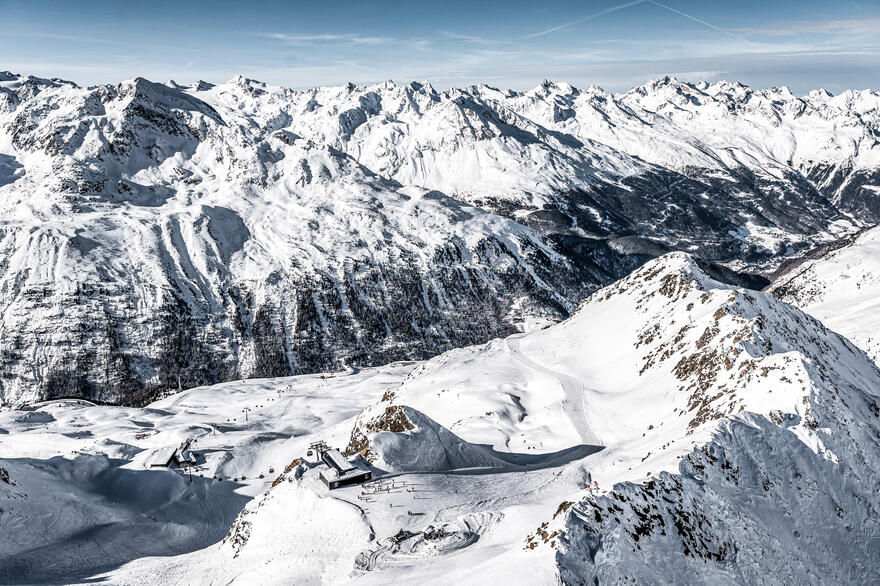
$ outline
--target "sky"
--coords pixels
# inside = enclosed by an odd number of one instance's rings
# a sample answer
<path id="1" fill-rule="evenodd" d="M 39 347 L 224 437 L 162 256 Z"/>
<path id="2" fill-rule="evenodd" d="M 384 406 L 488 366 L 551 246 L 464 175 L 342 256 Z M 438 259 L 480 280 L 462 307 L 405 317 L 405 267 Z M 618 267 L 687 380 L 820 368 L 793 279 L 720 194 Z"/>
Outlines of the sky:
<path id="1" fill-rule="evenodd" d="M 547 78 L 581 87 L 598 85 L 610 91 L 623 91 L 665 74 L 689 81 L 727 79 L 756 87 L 787 86 L 798 94 L 822 87 L 836 94 L 846 89 L 880 89 L 880 0 L 839 1 L 789 0 L 641 0 L 579 1 L 561 0 L 497 1 L 451 0 L 351 2 L 335 0 L 210 2 L 98 0 L 90 1 L 0 0 L 0 70 L 43 77 L 59 77 L 84 85 L 116 83 L 136 76 L 188 84 L 200 79 L 221 83 L 239 74 L 265 82 L 299 88 L 347 83 L 366 84 L 392 79 L 399 83 L 428 80 L 437 88 L 485 83 L 496 88 L 525 90 Z"/>

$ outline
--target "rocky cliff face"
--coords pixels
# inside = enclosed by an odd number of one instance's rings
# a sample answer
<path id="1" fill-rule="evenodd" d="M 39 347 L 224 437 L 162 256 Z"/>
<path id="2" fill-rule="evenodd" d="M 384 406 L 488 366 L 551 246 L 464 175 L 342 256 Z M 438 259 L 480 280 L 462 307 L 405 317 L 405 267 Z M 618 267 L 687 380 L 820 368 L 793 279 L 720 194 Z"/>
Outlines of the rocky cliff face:
<path id="1" fill-rule="evenodd" d="M 430 190 L 404 186 L 377 176 L 337 149 L 253 125 L 225 110 L 228 122 L 211 106 L 180 91 L 138 79 L 113 88 L 82 89 L 42 84 L 35 98 L 16 101 L 7 94 L 5 126 L 23 172 L 4 188 L 5 219 L 0 230 L 0 294 L 2 300 L 2 393 L 5 403 L 71 394 L 106 401 L 136 401 L 142 395 L 236 378 L 320 371 L 432 355 L 444 349 L 511 332 L 524 317 L 561 318 L 571 309 L 571 301 L 599 282 L 572 265 L 542 234 Z M 37 80 L 20 85 L 16 97 Z"/>
<path id="2" fill-rule="evenodd" d="M 688 402 L 648 428 L 647 435 L 660 435 L 642 461 L 609 490 L 584 494 L 569 512 L 557 558 L 563 583 L 689 583 L 700 581 L 723 584 L 813 582 L 830 579 L 843 584 L 877 580 L 877 500 L 880 424 L 880 373 L 865 353 L 818 322 L 767 294 L 723 289 L 691 267 L 680 273 L 684 280 L 671 279 L 668 268 L 654 272 L 655 262 L 589 299 L 585 312 L 622 294 L 649 292 L 640 303 L 647 311 L 655 294 L 670 298 L 670 310 L 690 312 L 705 302 L 713 311 L 709 323 L 694 317 L 681 327 L 663 320 L 643 329 L 638 341 L 646 350 L 641 387 L 651 389 L 650 379 L 669 372 L 681 381 L 677 390 L 686 392 Z M 676 455 L 666 453 L 683 441 L 689 449 Z M 684 438 L 670 431 L 686 420 Z M 663 395 L 674 403 L 682 399 L 675 391 Z M 662 276 L 660 289 L 649 283 Z"/>
<path id="3" fill-rule="evenodd" d="M 200 83 L 188 88 L 138 79 L 96 88 L 2 73 L 0 87 L 0 402 L 15 403 L 43 397 L 77 395 L 110 402 L 133 401 L 160 392 L 236 378 L 310 372 L 424 356 L 512 332 L 522 320 L 562 318 L 587 294 L 671 248 L 686 248 L 737 268 L 774 267 L 779 258 L 853 228 L 873 203 L 861 186 L 872 179 L 877 95 L 775 99 L 767 92 L 686 86 L 707 102 L 700 107 L 669 89 L 679 82 L 669 80 L 619 96 L 549 84 L 519 95 L 481 87 L 440 93 L 423 84 L 330 88 L 298 92 L 239 78 L 218 86 Z M 799 131 L 819 121 L 846 126 L 853 140 L 814 159 L 829 169 L 816 180 L 798 148 L 787 160 L 775 146 L 782 135 L 807 145 Z M 693 117 L 720 116 L 731 130 L 706 147 L 706 133 L 685 135 L 684 111 Z M 745 127 L 757 127 L 750 141 L 723 146 Z M 782 128 L 764 144 L 758 131 Z M 650 130 L 648 152 L 638 133 Z M 722 154 L 736 151 L 738 163 Z"/>

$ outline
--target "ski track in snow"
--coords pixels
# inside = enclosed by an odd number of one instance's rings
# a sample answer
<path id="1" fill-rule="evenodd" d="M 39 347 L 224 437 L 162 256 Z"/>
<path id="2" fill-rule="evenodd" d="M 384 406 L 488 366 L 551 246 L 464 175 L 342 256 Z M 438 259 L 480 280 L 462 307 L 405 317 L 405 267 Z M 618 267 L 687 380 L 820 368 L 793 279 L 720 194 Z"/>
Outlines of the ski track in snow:
<path id="1" fill-rule="evenodd" d="M 582 444 L 601 446 L 602 442 L 589 426 L 584 411 L 585 386 L 582 381 L 573 376 L 541 365 L 531 359 L 523 353 L 516 337 L 506 339 L 506 343 L 512 352 L 516 360 L 528 367 L 550 375 L 558 379 L 565 392 L 565 398 L 562 403 L 568 418 L 579 434 Z"/>

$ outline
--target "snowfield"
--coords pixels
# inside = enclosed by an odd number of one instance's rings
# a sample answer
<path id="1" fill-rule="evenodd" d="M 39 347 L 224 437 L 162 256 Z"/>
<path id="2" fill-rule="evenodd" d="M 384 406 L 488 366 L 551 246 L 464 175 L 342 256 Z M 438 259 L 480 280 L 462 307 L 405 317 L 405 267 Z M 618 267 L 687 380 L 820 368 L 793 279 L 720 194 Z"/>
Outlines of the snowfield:
<path id="1" fill-rule="evenodd" d="M 844 244 L 814 260 L 807 261 L 776 281 L 771 289 L 779 298 L 800 308 L 819 319 L 830 328 L 848 338 L 865 351 L 876 363 L 880 364 L 880 228 L 874 227 L 848 239 Z"/>
<path id="2" fill-rule="evenodd" d="M 329 441 L 344 437 L 350 429 L 344 422 L 357 414 L 383 387 L 399 385 L 414 364 L 399 364 L 348 375 L 321 375 L 279 379 L 260 379 L 189 390 L 143 408 L 101 407 L 65 401 L 52 401 L 20 411 L 0 411 L 0 464 L 14 484 L 0 482 L 0 526 L 5 534 L 16 536 L 0 543 L 0 581 L 7 583 L 72 581 L 136 558 L 153 555 L 164 556 L 184 553 L 221 541 L 238 512 L 250 499 L 267 489 L 296 455 L 304 451 L 315 433 Z M 151 466 L 160 450 L 175 447 L 191 437 L 200 462 L 192 474 Z"/>
<path id="3" fill-rule="evenodd" d="M 188 390 L 138 409 L 56 402 L 0 412 L 0 533 L 17 537 L 0 544 L 0 580 L 12 583 L 41 581 L 192 584 L 479 583 L 501 580 L 512 584 L 739 583 L 875 583 L 880 577 L 880 371 L 865 353 L 809 316 L 770 295 L 721 283 L 707 275 L 692 256 L 675 252 L 648 263 L 629 276 L 589 296 L 563 323 L 445 353 L 430 360 L 341 373 L 237 382 Z M 379 480 L 327 492 L 305 451 L 319 438 L 372 468 Z M 200 462 L 193 473 L 148 467 L 160 451 L 191 437 Z"/>

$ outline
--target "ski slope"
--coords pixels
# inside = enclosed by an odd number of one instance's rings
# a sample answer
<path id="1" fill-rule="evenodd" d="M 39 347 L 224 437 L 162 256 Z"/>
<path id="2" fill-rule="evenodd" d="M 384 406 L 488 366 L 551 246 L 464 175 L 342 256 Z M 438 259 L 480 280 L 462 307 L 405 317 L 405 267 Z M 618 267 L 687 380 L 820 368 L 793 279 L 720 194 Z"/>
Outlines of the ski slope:
<path id="1" fill-rule="evenodd" d="M 880 370 L 862 351 L 802 312 L 764 293 L 736 288 L 709 278 L 689 255 L 677 253 L 660 258 L 585 300 L 567 321 L 540 330 L 445 353 L 430 360 L 333 375 L 247 381 L 188 390 L 139 409 L 56 403 L 0 413 L 0 464 L 10 481 L 0 480 L 0 532 L 21 538 L 4 542 L 0 578 L 8 582 L 66 580 L 71 582 L 226 584 L 385 584 L 393 581 L 547 583 L 695 582 L 779 584 L 827 579 L 839 583 L 877 581 L 880 450 Z M 304 454 L 309 444 L 319 438 L 372 466 L 377 482 L 328 491 Z M 145 468 L 156 450 L 193 436 L 202 461 L 190 485 L 188 474 Z"/>
<path id="2" fill-rule="evenodd" d="M 52 401 L 21 410 L 0 410 L 0 466 L 7 471 L 14 485 L 0 483 L 0 532 L 11 537 L 0 542 L 0 583 L 73 581 L 142 556 L 181 554 L 211 545 L 222 539 L 237 514 L 248 501 L 268 488 L 295 455 L 304 450 L 315 433 L 329 440 L 349 430 L 336 431 L 340 423 L 353 416 L 387 385 L 397 385 L 414 365 L 399 364 L 347 375 L 323 375 L 276 379 L 260 379 L 189 390 L 142 408 L 97 406 L 68 401 Z M 149 467 L 159 450 L 177 447 L 184 439 L 193 439 L 192 449 L 199 454 L 199 464 L 192 472 Z"/>

